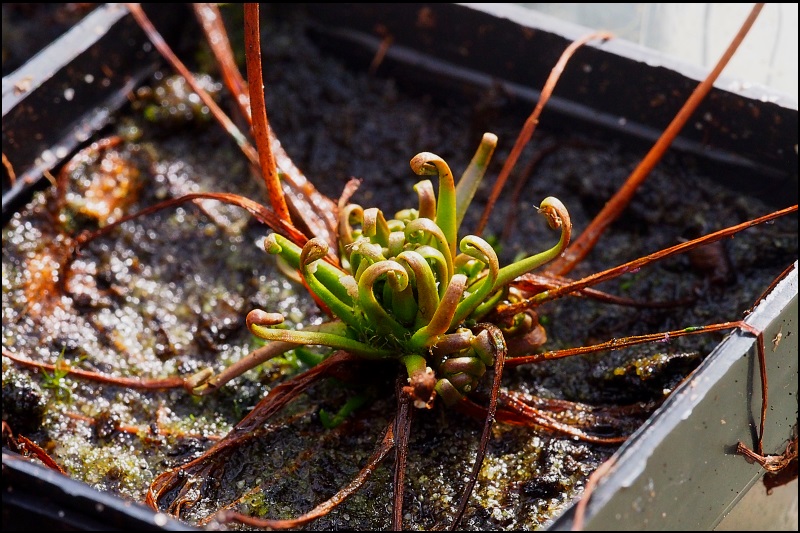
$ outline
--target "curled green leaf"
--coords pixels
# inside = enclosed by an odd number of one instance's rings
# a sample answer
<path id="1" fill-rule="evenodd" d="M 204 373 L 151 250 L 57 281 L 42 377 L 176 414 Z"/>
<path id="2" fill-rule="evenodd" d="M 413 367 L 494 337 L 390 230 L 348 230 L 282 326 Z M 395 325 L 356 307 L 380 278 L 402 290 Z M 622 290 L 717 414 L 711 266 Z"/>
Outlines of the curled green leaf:
<path id="1" fill-rule="evenodd" d="M 429 152 L 423 152 L 416 155 L 410 162 L 412 170 L 419 175 L 438 175 L 439 181 L 439 190 L 435 222 L 441 229 L 449 245 L 451 256 L 455 256 L 456 252 L 457 231 L 456 208 L 456 195 L 454 179 L 451 170 L 445 161 L 437 155 Z"/>

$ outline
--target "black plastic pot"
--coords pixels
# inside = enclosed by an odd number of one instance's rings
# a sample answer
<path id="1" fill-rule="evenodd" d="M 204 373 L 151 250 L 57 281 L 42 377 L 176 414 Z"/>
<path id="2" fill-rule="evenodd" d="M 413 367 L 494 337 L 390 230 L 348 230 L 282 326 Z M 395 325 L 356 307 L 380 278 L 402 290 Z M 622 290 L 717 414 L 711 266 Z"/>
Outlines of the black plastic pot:
<path id="1" fill-rule="evenodd" d="M 724 340 L 695 373 L 615 455 L 616 464 L 594 491 L 587 510 L 585 529 L 714 529 L 738 506 L 753 505 L 743 496 L 759 490 L 764 469 L 733 453 L 737 440 L 752 445 L 761 403 L 754 337 L 739 331 Z M 454 4 L 306 4 L 316 38 L 325 47 L 364 65 L 376 55 L 386 34 L 395 38 L 380 66 L 381 72 L 411 86 L 423 78 L 427 86 L 471 94 L 498 83 L 516 99 L 533 103 L 561 51 L 587 31 L 505 4 L 473 6 Z M 123 6 L 107 4 L 89 15 L 82 23 L 3 80 L 3 150 L 17 171 L 16 185 L 3 180 L 3 215 L 4 221 L 39 180 L 43 171 L 53 168 L 91 135 L 126 101 L 126 94 L 151 72 L 159 60 Z M 649 147 L 684 100 L 663 95 L 687 95 L 703 76 L 701 72 L 625 42 L 613 40 L 599 47 L 585 46 L 578 57 L 595 68 L 568 70 L 547 110 L 551 122 Z M 705 118 L 701 127 L 685 128 L 673 149 L 694 157 L 700 166 L 710 168 L 731 187 L 779 206 L 797 203 L 797 102 L 755 87 L 738 93 L 715 88 L 696 114 Z M 38 527 L 45 523 L 56 529 L 182 529 L 183 525 L 138 505 L 104 494 L 3 451 L 3 523 L 5 527 Z M 768 340 L 768 372 L 771 391 L 764 445 L 766 453 L 780 454 L 797 426 L 797 262 L 794 268 L 767 295 L 747 321 Z M 179 34 L 185 6 L 155 4 L 147 9 L 166 35 Z M 785 514 L 782 500 L 768 498 L 757 504 L 767 530 Z M 570 529 L 574 519 L 574 506 L 556 520 L 551 529 Z"/>
<path id="2" fill-rule="evenodd" d="M 22 66 L 4 78 L 2 88 L 3 148 L 16 174 L 16 182 L 12 184 L 4 172 L 2 187 L 2 202 L 4 217 L 29 195 L 24 195 L 43 178 L 43 171 L 54 168 L 94 133 L 107 124 L 112 114 L 128 101 L 129 95 L 162 61 L 144 34 L 123 5 L 105 4 L 90 13 L 73 28 L 38 53 Z M 147 11 L 167 38 L 179 36 L 189 12 L 183 4 L 167 4 L 162 7 L 148 7 Z"/>
<path id="3" fill-rule="evenodd" d="M 108 122 L 115 111 L 128 102 L 128 94 L 155 70 L 161 59 L 148 43 L 144 34 L 122 4 L 106 4 L 98 7 L 75 26 L 3 79 L 2 113 L 3 150 L 15 170 L 15 183 L 4 172 L 2 186 L 2 209 L 4 221 L 30 197 L 32 191 L 43 184 L 43 172 L 55 167 Z M 70 479 L 38 463 L 27 460 L 4 448 L 2 457 L 3 509 L 3 528 L 13 530 L 187 530 L 186 525 L 142 505 L 94 490 L 84 483 Z M 180 35 L 183 20 L 174 16 L 179 13 L 189 14 L 184 4 L 164 4 L 145 8 L 165 35 Z"/>

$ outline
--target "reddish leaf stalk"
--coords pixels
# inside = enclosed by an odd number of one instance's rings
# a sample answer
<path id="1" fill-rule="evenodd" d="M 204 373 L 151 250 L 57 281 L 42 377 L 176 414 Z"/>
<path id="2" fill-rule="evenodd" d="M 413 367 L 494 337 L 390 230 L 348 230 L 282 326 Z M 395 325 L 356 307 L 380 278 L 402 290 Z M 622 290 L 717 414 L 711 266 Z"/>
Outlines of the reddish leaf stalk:
<path id="1" fill-rule="evenodd" d="M 588 504 L 590 498 L 595 489 L 602 478 L 611 471 L 617 460 L 613 457 L 602 463 L 589 477 L 582 497 L 578 502 L 576 506 L 575 516 L 572 528 L 573 531 L 582 531 L 583 529 L 586 511 Z"/>
<path id="2" fill-rule="evenodd" d="M 707 244 L 735 234 L 743 230 L 797 211 L 798 204 L 763 216 L 707 235 L 698 239 L 688 241 L 601 272 L 586 277 L 578 281 L 539 293 L 532 297 L 513 304 L 501 306 L 497 311 L 500 316 L 511 316 L 530 307 L 579 291 L 585 288 L 617 277 L 621 274 L 627 272 L 635 272 L 640 268 L 654 262 L 686 251 L 694 248 L 701 244 Z"/>
<path id="3" fill-rule="evenodd" d="M 93 371 L 84 370 L 67 367 L 67 376 L 76 377 L 92 380 L 108 384 L 137 389 L 156 390 L 178 388 L 184 387 L 185 381 L 182 377 L 176 376 L 160 379 L 134 378 L 118 377 L 100 374 Z M 64 367 L 58 366 L 52 364 L 34 361 L 23 357 L 18 356 L 10 351 L 3 348 L 2 355 L 25 367 L 37 369 L 43 369 L 51 371 L 60 370 L 64 370 Z"/>
<path id="4" fill-rule="evenodd" d="M 265 102 L 263 78 L 261 63 L 259 10 L 259 3 L 245 3 L 244 10 L 245 42 L 248 84 L 254 133 L 262 174 L 268 190 L 271 204 L 280 219 L 291 224 L 289 212 L 280 182 L 269 136 L 269 126 Z"/>
<path id="5" fill-rule="evenodd" d="M 250 112 L 250 103 L 247 91 L 247 85 L 235 63 L 234 56 L 218 5 L 213 3 L 194 3 L 193 8 L 206 36 L 206 41 L 219 64 L 221 74 L 227 87 L 235 98 L 241 113 L 247 119 L 247 123 L 251 125 Z"/>
<path id="6" fill-rule="evenodd" d="M 368 479 L 394 446 L 393 421 L 387 428 L 383 438 L 378 447 L 369 458 L 366 464 L 359 473 L 348 485 L 341 489 L 332 497 L 301 516 L 294 519 L 262 519 L 232 511 L 222 511 L 217 517 L 218 521 L 223 523 L 235 521 L 244 524 L 260 528 L 279 529 L 291 529 L 300 527 L 327 514 L 359 489 Z"/>
<path id="7" fill-rule="evenodd" d="M 616 350 L 640 344 L 656 342 L 667 342 L 671 339 L 685 336 L 737 328 L 741 328 L 750 331 L 748 325 L 742 321 L 733 321 L 696 327 L 692 327 L 679 330 L 619 338 L 589 346 L 538 353 L 532 355 L 510 358 L 506 360 L 506 366 L 511 368 L 516 366 L 577 355 L 609 350 Z"/>
<path id="8" fill-rule="evenodd" d="M 338 259 L 335 252 L 338 248 L 335 237 L 337 223 L 335 203 L 317 191 L 292 161 L 270 127 L 269 131 L 270 145 L 276 164 L 280 171 L 288 196 L 284 196 L 295 224 L 304 234 L 323 238 L 328 242 L 331 249 L 328 259 L 332 264 L 338 264 Z M 235 60 L 219 8 L 213 4 L 195 4 L 195 11 L 206 35 L 206 40 L 219 64 L 224 83 L 238 104 L 240 112 L 251 130 L 252 120 L 248 86 L 241 74 Z M 255 150 L 252 151 L 251 163 L 256 164 Z M 294 243 L 301 245 L 306 239 Z"/>
<path id="9" fill-rule="evenodd" d="M 474 234 L 480 236 L 488 221 L 489 216 L 512 170 L 516 164 L 524 148 L 531 138 L 538 124 L 539 118 L 556 85 L 567 63 L 577 49 L 590 41 L 598 39 L 607 40 L 613 38 L 612 34 L 605 32 L 597 32 L 585 36 L 572 43 L 562 54 L 559 60 L 552 70 L 541 92 L 540 97 L 533 111 L 526 121 L 519 135 L 511 152 L 506 160 L 494 185 L 488 201 Z"/>
<path id="10" fill-rule="evenodd" d="M 393 482 L 394 487 L 392 525 L 393 531 L 401 531 L 403 522 L 403 506 L 405 483 L 405 473 L 408 457 L 408 447 L 410 436 L 411 424 L 413 416 L 412 401 L 411 397 L 403 391 L 404 380 L 400 374 L 396 385 L 397 413 L 393 426 L 395 445 L 395 462 Z"/>
<path id="11" fill-rule="evenodd" d="M 153 25 L 138 3 L 126 3 L 125 5 L 156 48 L 178 73 L 185 78 L 192 89 L 209 109 L 217 121 L 221 123 L 237 144 L 252 162 L 257 162 L 258 158 L 255 150 L 242 133 L 220 108 L 209 94 L 199 85 L 190 71 L 177 57 L 163 38 Z"/>
<path id="12" fill-rule="evenodd" d="M 764 4 L 758 2 L 708 77 L 699 84 L 642 161 L 634 170 L 623 185 L 606 204 L 584 231 L 569 247 L 562 255 L 547 268 L 548 272 L 566 275 L 591 251 L 604 231 L 616 220 L 629 203 L 637 188 L 641 185 L 672 143 L 683 127 L 712 88 L 713 84 L 734 54 L 754 23 Z"/>

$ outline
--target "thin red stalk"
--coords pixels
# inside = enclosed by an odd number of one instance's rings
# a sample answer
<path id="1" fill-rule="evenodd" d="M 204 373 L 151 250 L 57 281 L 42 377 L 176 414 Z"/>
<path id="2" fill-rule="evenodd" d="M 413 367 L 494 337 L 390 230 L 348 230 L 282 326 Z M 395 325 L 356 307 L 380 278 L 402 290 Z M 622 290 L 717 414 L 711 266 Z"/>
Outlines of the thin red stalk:
<path id="1" fill-rule="evenodd" d="M 499 400 L 501 407 L 497 409 L 495 419 L 499 422 L 512 425 L 543 428 L 579 439 L 581 441 L 605 445 L 622 443 L 628 438 L 627 436 L 611 437 L 601 437 L 589 434 L 567 423 L 561 422 L 543 410 L 526 403 L 516 395 L 508 391 L 501 390 L 499 394 Z M 487 409 L 466 398 L 454 406 L 461 412 L 472 417 L 485 417 Z"/>
<path id="2" fill-rule="evenodd" d="M 39 362 L 18 356 L 3 348 L 2 355 L 12 360 L 21 365 L 31 368 L 48 370 L 52 372 L 57 370 L 66 371 L 68 376 L 78 377 L 108 384 L 137 389 L 155 390 L 175 388 L 180 388 L 184 387 L 185 381 L 182 377 L 172 377 L 160 379 L 134 378 L 119 377 L 106 375 L 91 371 L 75 369 L 65 365 L 55 365 L 47 363 Z"/>
<path id="3" fill-rule="evenodd" d="M 511 316 L 532 306 L 564 296 L 581 290 L 585 288 L 616 277 L 624 273 L 634 271 L 653 262 L 690 250 L 702 244 L 707 244 L 735 234 L 743 230 L 797 211 L 799 205 L 795 205 L 757 218 L 677 245 L 598 273 L 586 277 L 576 282 L 553 289 L 544 291 L 532 297 L 513 304 L 499 306 L 497 312 L 501 316 Z"/>
<path id="4" fill-rule="evenodd" d="M 23 435 L 17 435 L 18 442 L 17 445 L 19 448 L 31 453 L 43 462 L 43 464 L 52 470 L 56 471 L 63 475 L 67 475 L 67 472 L 51 457 L 47 453 L 44 449 Z"/>
<path id="5" fill-rule="evenodd" d="M 16 182 L 16 176 L 14 171 L 13 166 L 9 160 L 4 152 L 2 154 L 2 163 L 7 173 L 10 185 L 13 186 Z"/>
<path id="6" fill-rule="evenodd" d="M 606 204 L 584 231 L 568 248 L 562 255 L 547 268 L 548 271 L 562 275 L 569 273 L 593 248 L 602 234 L 627 206 L 637 189 L 659 161 L 683 127 L 712 88 L 713 84 L 734 54 L 752 26 L 764 5 L 763 3 L 757 3 L 729 46 L 707 78 L 699 84 L 642 161 L 634 170 L 623 185 Z"/>
<path id="7" fill-rule="evenodd" d="M 172 51 L 138 4 L 126 4 L 134 17 L 156 48 L 180 75 L 184 77 L 189 85 L 198 95 L 224 129 L 233 139 L 253 166 L 261 168 L 261 156 L 245 136 L 208 93 L 199 85 L 190 71 Z M 274 209 L 276 201 L 286 207 L 286 201 L 283 195 L 283 190 L 278 186 L 279 198 L 277 200 L 274 188 L 270 185 L 270 181 L 262 171 Z M 284 210 L 282 214 L 278 207 L 276 213 L 285 226 L 293 226 L 291 219 L 288 215 L 288 208 Z M 275 158 L 268 141 L 266 150 L 274 163 L 271 168 L 275 168 Z M 306 241 L 308 237 L 303 236 L 303 241 L 293 241 L 299 244 Z M 270 134 L 268 125 L 266 129 L 268 140 Z M 260 70 L 261 63 L 259 58 L 258 65 Z M 256 136 L 258 144 L 262 144 Z M 277 170 L 274 176 L 277 180 Z M 332 256 L 331 261 L 336 263 Z M 263 89 L 261 93 L 263 102 Z M 266 109 L 264 119 L 266 122 Z"/>
<path id="8" fill-rule="evenodd" d="M 500 329 L 491 324 L 481 324 L 478 326 L 488 329 L 493 341 L 493 345 L 495 349 L 494 376 L 491 392 L 491 397 L 484 421 L 484 427 L 479 445 L 470 475 L 469 480 L 463 490 L 462 495 L 456 507 L 450 529 L 454 531 L 458 528 L 471 496 L 483 463 L 491 434 L 491 430 L 497 410 L 499 393 L 507 348 Z"/>
<path id="9" fill-rule="evenodd" d="M 93 240 L 106 234 L 118 226 L 126 222 L 166 208 L 199 199 L 215 200 L 240 207 L 249 212 L 255 219 L 300 245 L 304 244 L 308 239 L 294 227 L 279 219 L 273 211 L 258 203 L 243 196 L 232 193 L 210 193 L 192 193 L 176 198 L 163 201 L 132 214 L 121 218 L 91 233 L 84 233 L 77 238 L 78 247 L 84 246 Z"/>
<path id="10" fill-rule="evenodd" d="M 288 187 L 286 199 L 289 208 L 301 230 L 307 235 L 311 235 L 325 239 L 329 243 L 330 249 L 329 257 L 333 265 L 338 263 L 337 252 L 338 248 L 335 237 L 337 223 L 336 204 L 326 196 L 318 192 L 292 161 L 270 127 L 269 134 L 271 149 L 277 166 L 281 171 L 283 180 Z M 251 114 L 249 91 L 248 86 L 237 67 L 224 24 L 218 8 L 213 4 L 197 4 L 195 10 L 205 32 L 210 47 L 219 64 L 225 85 L 239 105 L 241 113 L 251 129 L 253 124 Z"/>
<path id="11" fill-rule="evenodd" d="M 757 454 L 763 454 L 763 439 L 765 427 L 768 402 L 768 384 L 766 362 L 766 355 L 763 332 L 748 324 L 743 324 L 742 329 L 744 329 L 756 337 L 760 379 L 762 392 L 762 400 L 760 416 L 760 427 L 757 442 Z"/>
<path id="12" fill-rule="evenodd" d="M 247 140 L 245 136 L 222 110 L 208 93 L 201 87 L 188 69 L 172 51 L 167 43 L 153 25 L 138 3 L 125 3 L 128 9 L 145 32 L 150 40 L 156 48 L 178 73 L 184 77 L 192 89 L 209 109 L 215 118 L 232 137 L 248 158 L 253 164 L 257 164 L 259 160 L 255 149 Z"/>
<path id="13" fill-rule="evenodd" d="M 693 327 L 665 332 L 625 337 L 587 346 L 539 353 L 527 356 L 515 357 L 506 360 L 506 367 L 514 367 L 527 364 L 584 354 L 610 350 L 616 350 L 640 344 L 656 342 L 667 342 L 672 339 L 685 336 L 737 328 L 741 328 L 750 331 L 745 323 L 741 321 L 735 321 L 703 326 Z"/>
<path id="14" fill-rule="evenodd" d="M 748 325 L 746 329 L 757 337 L 757 350 L 762 391 L 762 400 L 760 418 L 760 426 L 759 435 L 757 443 L 757 453 L 763 457 L 763 441 L 765 429 L 768 400 L 768 386 L 766 362 L 766 354 L 763 333 Z M 772 291 L 779 281 L 783 279 L 789 272 L 795 268 L 794 262 L 782 272 L 759 297 L 750 309 L 752 311 L 758 303 Z M 744 453 L 741 448 L 747 449 L 746 445 L 740 442 L 737 449 L 740 453 Z M 752 453 L 749 449 L 746 451 Z"/>
<path id="15" fill-rule="evenodd" d="M 259 157 L 261 171 L 268 190 L 270 201 L 274 210 L 280 219 L 291 224 L 291 220 L 289 212 L 280 182 L 269 136 L 269 126 L 266 109 L 261 61 L 259 7 L 259 3 L 244 3 L 244 21 L 247 74 L 254 134 Z"/>
<path id="16" fill-rule="evenodd" d="M 359 489 L 393 448 L 394 444 L 393 426 L 395 422 L 391 422 L 388 427 L 380 444 L 356 477 L 346 486 L 340 490 L 332 497 L 305 514 L 294 519 L 273 520 L 256 518 L 233 511 L 223 511 L 217 517 L 219 522 L 237 521 L 244 524 L 260 528 L 279 529 L 292 529 L 300 527 L 327 514 Z"/>
<path id="17" fill-rule="evenodd" d="M 61 466 L 38 445 L 26 437 L 20 434 L 15 437 L 13 430 L 7 422 L 3 419 L 2 424 L 2 432 L 4 447 L 8 444 L 9 448 L 23 455 L 27 456 L 31 453 L 42 461 L 48 467 L 62 474 L 67 475 Z"/>
<path id="18" fill-rule="evenodd" d="M 382 40 L 380 45 L 370 65 L 369 70 L 370 75 L 374 75 L 380 65 L 383 61 L 387 52 L 393 43 L 394 39 L 393 35 L 386 35 Z"/>
<path id="19" fill-rule="evenodd" d="M 519 135 L 511 152 L 506 160 L 494 185 L 488 201 L 474 234 L 479 236 L 485 227 L 492 210 L 509 176 L 525 146 L 529 141 L 538 123 L 539 117 L 545 105 L 549 99 L 567 63 L 577 49 L 590 41 L 598 39 L 607 40 L 613 37 L 609 32 L 596 32 L 583 37 L 572 43 L 563 53 L 551 72 L 541 92 L 539 100 L 533 111 L 526 121 Z"/>
<path id="20" fill-rule="evenodd" d="M 405 470 L 407 465 L 411 423 L 413 418 L 412 399 L 407 393 L 403 392 L 405 381 L 400 373 L 395 387 L 397 400 L 397 413 L 394 424 L 395 440 L 395 460 L 393 484 L 394 488 L 393 505 L 392 526 L 394 531 L 401 531 L 403 522 L 403 505 L 405 486 Z"/>
<path id="21" fill-rule="evenodd" d="M 612 457 L 603 463 L 589 476 L 582 498 L 577 503 L 572 529 L 574 531 L 582 531 L 584 523 L 585 515 L 589 500 L 599 482 L 612 468 L 616 462 L 616 458 Z"/>
<path id="22" fill-rule="evenodd" d="M 760 415 L 760 424 L 759 435 L 757 443 L 757 452 L 763 456 L 763 443 L 768 405 L 768 383 L 766 363 L 766 354 L 763 336 L 763 332 L 759 331 L 757 334 L 757 343 L 759 368 L 762 393 L 762 399 Z"/>
<path id="23" fill-rule="evenodd" d="M 234 60 L 234 56 L 218 5 L 213 3 L 196 3 L 192 6 L 206 36 L 206 41 L 218 63 L 225 84 L 236 100 L 242 114 L 246 119 L 248 124 L 251 124 L 250 111 L 250 104 L 246 82 L 242 76 Z"/>

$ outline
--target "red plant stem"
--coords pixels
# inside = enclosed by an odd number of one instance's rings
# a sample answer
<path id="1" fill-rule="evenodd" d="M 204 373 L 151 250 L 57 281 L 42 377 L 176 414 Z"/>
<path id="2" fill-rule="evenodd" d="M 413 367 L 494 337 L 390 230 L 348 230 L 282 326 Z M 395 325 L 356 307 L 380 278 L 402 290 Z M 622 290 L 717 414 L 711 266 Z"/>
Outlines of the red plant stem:
<path id="1" fill-rule="evenodd" d="M 214 200 L 239 207 L 246 210 L 257 220 L 301 246 L 309 239 L 287 221 L 279 220 L 274 212 L 266 207 L 246 197 L 232 193 L 210 193 L 190 193 L 177 198 L 162 201 L 132 214 L 120 218 L 93 232 L 86 231 L 76 238 L 76 249 L 83 247 L 94 240 L 109 233 L 115 228 L 128 221 L 174 206 L 194 200 L 203 199 Z"/>
<path id="2" fill-rule="evenodd" d="M 9 183 L 12 187 L 16 182 L 16 176 L 14 171 L 13 166 L 9 160 L 4 152 L 2 154 L 2 163 L 8 175 Z"/>
<path id="3" fill-rule="evenodd" d="M 269 126 L 266 109 L 261 61 L 259 12 L 259 3 L 244 3 L 244 12 L 245 42 L 247 72 L 253 127 L 262 172 L 268 191 L 271 204 L 280 219 L 291 224 L 291 219 L 280 182 L 269 136 Z"/>
<path id="4" fill-rule="evenodd" d="M 768 382 L 766 362 L 766 355 L 763 332 L 748 324 L 743 324 L 742 328 L 756 337 L 760 379 L 762 394 L 762 398 L 760 414 L 760 425 L 757 443 L 757 453 L 763 455 L 763 441 L 765 429 L 768 401 Z"/>
<path id="5" fill-rule="evenodd" d="M 586 510 L 590 498 L 600 480 L 612 469 L 616 462 L 616 458 L 612 457 L 610 459 L 602 463 L 588 478 L 584 491 L 583 496 L 577 503 L 572 529 L 574 531 L 583 531 Z"/>
<path id="6" fill-rule="evenodd" d="M 506 366 L 511 368 L 525 364 L 533 363 L 601 351 L 616 350 L 640 344 L 655 342 L 667 342 L 672 339 L 685 336 L 739 328 L 751 332 L 751 327 L 742 321 L 734 321 L 695 327 L 691 327 L 679 330 L 619 338 L 589 346 L 538 353 L 531 355 L 510 358 L 506 360 Z"/>
<path id="7" fill-rule="evenodd" d="M 138 3 L 126 3 L 125 5 L 156 48 L 178 73 L 185 78 L 192 89 L 209 109 L 217 121 L 221 123 L 225 129 L 229 133 L 251 162 L 255 163 L 259 160 L 255 150 L 247 140 L 245 136 L 222 110 L 213 99 L 197 82 L 195 78 L 185 65 L 180 61 L 160 34 L 153 25 Z"/>
<path id="8" fill-rule="evenodd" d="M 645 157 L 633 171 L 622 186 L 606 204 L 578 238 L 571 244 L 559 258 L 549 265 L 546 271 L 565 276 L 591 251 L 604 231 L 616 220 L 629 203 L 635 192 L 664 154 L 683 127 L 712 88 L 713 84 L 734 54 L 752 26 L 764 5 L 763 3 L 757 3 L 725 52 L 709 75 L 696 88 Z"/>
<path id="9" fill-rule="evenodd" d="M 262 173 L 268 189 L 273 208 L 284 226 L 293 227 L 288 211 L 282 189 L 278 186 L 279 197 L 275 195 L 274 188 L 270 185 L 271 181 L 277 181 L 277 169 L 274 174 L 274 180 L 268 179 L 268 174 L 264 173 L 261 163 L 262 152 L 267 151 L 272 159 L 272 169 L 276 167 L 269 140 L 269 127 L 266 127 L 267 143 L 263 143 L 256 134 L 257 143 L 261 146 L 266 144 L 267 148 L 257 151 L 249 142 L 246 137 L 211 97 L 196 81 L 193 75 L 173 52 L 151 22 L 138 3 L 125 3 L 129 10 L 155 47 L 180 75 L 184 77 L 192 89 L 209 109 L 215 118 L 235 141 L 252 165 L 262 168 Z M 260 91 L 250 91 L 256 93 L 260 92 L 263 106 L 263 80 Z M 260 74 L 260 45 L 258 45 L 259 56 L 258 65 Z M 282 205 L 283 209 L 275 208 L 276 202 Z M 266 111 L 264 107 L 264 123 L 266 123 Z M 292 233 L 301 233 L 297 231 Z"/>
<path id="10" fill-rule="evenodd" d="M 222 511 L 217 516 L 217 520 L 222 523 L 234 521 L 259 528 L 278 529 L 295 529 L 326 515 L 360 488 L 388 454 L 394 446 L 393 421 L 389 425 L 378 447 L 368 459 L 366 464 L 352 481 L 333 496 L 310 511 L 301 516 L 294 519 L 262 519 L 246 515 L 233 511 Z"/>
<path id="11" fill-rule="evenodd" d="M 500 316 L 510 316 L 536 305 L 579 291 L 585 288 L 617 277 L 627 272 L 634 272 L 640 268 L 654 262 L 692 249 L 702 244 L 707 244 L 735 234 L 743 230 L 797 211 L 799 205 L 795 205 L 725 229 L 674 246 L 601 272 L 586 277 L 578 281 L 536 294 L 530 298 L 511 304 L 499 306 L 496 312 Z"/>
<path id="12" fill-rule="evenodd" d="M 495 325 L 487 323 L 482 323 L 477 326 L 488 330 L 494 350 L 494 375 L 490 400 L 484 421 L 484 426 L 477 453 L 476 453 L 471 472 L 455 510 L 450 529 L 452 531 L 458 530 L 459 526 L 476 483 L 485 457 L 491 435 L 492 426 L 495 420 L 498 404 L 498 400 L 507 348 L 501 332 Z"/>
<path id="13" fill-rule="evenodd" d="M 28 456 L 32 454 L 43 462 L 45 466 L 65 475 L 67 475 L 63 468 L 38 445 L 23 435 L 19 434 L 15 437 L 13 430 L 7 422 L 3 419 L 2 424 L 2 434 L 4 450 L 5 452 L 6 445 L 14 451 L 19 453 L 24 456 Z M 3 460 L 5 461 L 5 455 Z"/>
<path id="14" fill-rule="evenodd" d="M 43 464 L 52 470 L 59 472 L 60 474 L 67 475 L 67 472 L 42 448 L 34 442 L 22 435 L 17 435 L 18 443 L 19 447 L 31 453 L 43 462 Z"/>
<path id="15" fill-rule="evenodd" d="M 488 201 L 474 234 L 480 236 L 488 221 L 489 216 L 509 176 L 524 148 L 531 138 L 538 124 L 539 118 L 557 83 L 567 63 L 577 49 L 592 40 L 598 39 L 607 40 L 613 38 L 612 34 L 605 32 L 597 32 L 585 36 L 575 41 L 563 52 L 559 60 L 553 68 L 541 92 L 540 97 L 533 111 L 524 124 L 511 151 L 502 168 L 494 185 Z"/>
<path id="16" fill-rule="evenodd" d="M 185 380 L 177 376 L 160 379 L 134 378 L 117 377 L 102 374 L 92 371 L 83 370 L 41 362 L 34 361 L 17 355 L 3 348 L 2 355 L 21 365 L 31 368 L 48 370 L 52 372 L 58 370 L 63 370 L 67 372 L 66 376 L 78 377 L 108 384 L 137 389 L 156 390 L 164 389 L 181 388 L 185 387 Z"/>
<path id="17" fill-rule="evenodd" d="M 763 455 L 763 440 L 764 436 L 768 403 L 768 384 L 766 362 L 766 354 L 763 335 L 763 332 L 749 326 L 748 331 L 757 336 L 757 342 L 759 367 L 762 391 L 762 400 L 760 418 L 760 426 L 759 435 L 756 448 L 758 454 Z M 751 312 L 775 287 L 781 281 L 796 267 L 794 263 L 786 268 L 779 276 L 775 278 L 768 288 L 761 294 L 750 309 Z M 746 446 L 740 442 L 737 448 L 737 452 L 747 454 L 743 449 L 749 451 Z M 795 457 L 797 451 L 795 447 Z"/>
<path id="18" fill-rule="evenodd" d="M 333 264 L 338 266 L 337 245 L 335 238 L 335 229 L 337 225 L 336 204 L 331 200 L 317 191 L 292 161 L 271 129 L 269 130 L 270 147 L 284 184 L 288 186 L 288 196 L 284 195 L 291 214 L 297 217 L 294 224 L 306 235 L 311 235 L 323 238 L 329 243 L 330 249 L 327 260 Z M 241 114 L 251 131 L 253 126 L 248 85 L 238 70 L 219 8 L 214 4 L 195 4 L 194 9 L 206 35 L 206 40 L 219 64 L 224 82 L 237 103 Z M 306 239 L 294 243 L 301 245 Z"/>
<path id="19" fill-rule="evenodd" d="M 206 35 L 206 40 L 220 66 L 220 72 L 228 89 L 235 98 L 243 117 L 251 124 L 250 113 L 250 103 L 247 91 L 247 85 L 235 62 L 232 48 L 224 26 L 221 13 L 217 4 L 211 3 L 194 3 L 193 9 Z"/>
<path id="20" fill-rule="evenodd" d="M 397 412 L 393 426 L 394 435 L 395 461 L 393 484 L 394 488 L 393 501 L 392 527 L 393 531 L 401 531 L 403 522 L 403 504 L 405 489 L 405 473 L 408 457 L 408 448 L 413 416 L 412 399 L 408 394 L 403 392 L 403 387 L 405 380 L 399 373 L 395 389 L 397 401 Z"/>

